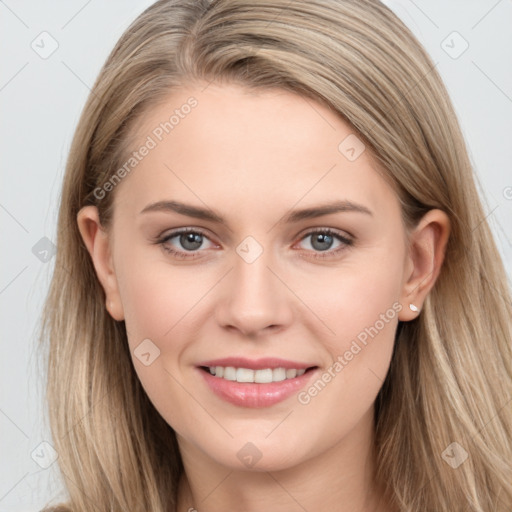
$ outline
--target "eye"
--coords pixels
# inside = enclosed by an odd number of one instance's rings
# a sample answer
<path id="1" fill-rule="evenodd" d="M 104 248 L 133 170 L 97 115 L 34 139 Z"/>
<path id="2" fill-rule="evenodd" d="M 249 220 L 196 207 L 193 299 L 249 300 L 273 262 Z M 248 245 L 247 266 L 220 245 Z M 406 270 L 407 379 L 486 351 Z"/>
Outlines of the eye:
<path id="1" fill-rule="evenodd" d="M 209 239 L 204 232 L 198 229 L 186 228 L 182 228 L 166 234 L 158 238 L 154 243 L 160 245 L 168 253 L 179 259 L 193 259 L 201 256 L 199 254 L 202 250 L 216 246 Z M 318 228 L 306 234 L 301 240 L 301 242 L 310 238 L 309 246 L 306 250 L 313 253 L 313 258 L 320 258 L 333 257 L 348 247 L 353 245 L 354 240 L 343 235 L 329 228 Z M 210 247 L 205 247 L 206 240 L 210 243 Z M 336 247 L 332 250 L 333 245 Z"/>
<path id="2" fill-rule="evenodd" d="M 209 241 L 205 233 L 200 230 L 188 228 L 184 228 L 171 232 L 158 239 L 155 243 L 160 245 L 167 252 L 180 259 L 188 259 L 195 258 L 200 249 L 204 249 L 209 248 L 204 246 L 205 241 Z M 210 240 L 211 246 L 215 246 Z"/>
<path id="3" fill-rule="evenodd" d="M 353 245 L 354 241 L 353 239 L 346 237 L 331 229 L 326 228 L 312 230 L 304 236 L 301 241 L 310 239 L 308 250 L 313 250 L 314 252 L 313 257 L 318 258 L 325 258 L 334 256 L 348 247 Z M 338 244 L 335 249 L 331 250 L 332 246 L 337 242 Z"/>

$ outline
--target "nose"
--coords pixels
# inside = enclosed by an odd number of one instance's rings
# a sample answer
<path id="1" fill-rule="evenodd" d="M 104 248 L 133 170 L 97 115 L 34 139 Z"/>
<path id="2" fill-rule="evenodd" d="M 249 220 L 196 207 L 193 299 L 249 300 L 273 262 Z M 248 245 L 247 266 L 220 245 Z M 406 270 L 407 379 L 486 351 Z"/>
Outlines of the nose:
<path id="1" fill-rule="evenodd" d="M 234 267 L 223 281 L 222 297 L 217 303 L 215 315 L 217 321 L 222 328 L 230 330 L 237 330 L 246 337 L 256 337 L 281 330 L 291 323 L 293 314 L 292 309 L 292 299 L 293 295 L 289 290 L 275 269 L 265 250 L 255 261 L 248 262 L 237 254 L 234 255 Z"/>

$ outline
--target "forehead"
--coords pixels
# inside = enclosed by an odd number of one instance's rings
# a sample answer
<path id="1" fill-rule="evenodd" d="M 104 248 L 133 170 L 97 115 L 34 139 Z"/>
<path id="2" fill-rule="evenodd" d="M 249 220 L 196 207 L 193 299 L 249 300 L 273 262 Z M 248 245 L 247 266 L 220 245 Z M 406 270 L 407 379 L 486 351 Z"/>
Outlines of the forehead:
<path id="1" fill-rule="evenodd" d="M 213 85 L 184 88 L 172 91 L 165 100 L 145 113 L 138 123 L 136 138 L 131 150 L 139 153 L 137 161 L 121 184 L 116 192 L 129 204 L 142 208 L 151 201 L 163 200 L 173 196 L 187 197 L 197 204 L 201 198 L 233 210 L 274 205 L 289 208 L 300 200 L 303 207 L 312 202 L 340 199 L 349 194 L 351 200 L 369 202 L 375 205 L 397 198 L 380 174 L 370 154 L 354 133 L 354 129 L 325 105 L 284 90 L 252 90 L 236 85 Z"/>

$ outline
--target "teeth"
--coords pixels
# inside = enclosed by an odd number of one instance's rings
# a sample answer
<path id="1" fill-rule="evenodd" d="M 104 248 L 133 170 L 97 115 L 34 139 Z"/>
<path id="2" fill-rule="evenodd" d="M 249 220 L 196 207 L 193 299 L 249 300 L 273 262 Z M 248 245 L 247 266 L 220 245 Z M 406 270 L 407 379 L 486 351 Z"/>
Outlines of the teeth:
<path id="1" fill-rule="evenodd" d="M 274 382 L 278 381 L 282 381 L 286 379 L 286 370 L 283 368 L 277 368 L 273 370 L 273 380 Z"/>
<path id="2" fill-rule="evenodd" d="M 217 366 L 215 367 L 209 367 L 209 372 L 217 377 L 232 381 L 236 381 L 240 383 L 265 383 L 278 382 L 297 377 L 299 377 L 305 373 L 306 369 L 286 369 L 281 367 L 273 369 L 268 368 L 264 369 L 254 370 L 245 368 L 225 367 Z"/>
<path id="3" fill-rule="evenodd" d="M 237 382 L 254 382 L 254 370 L 243 368 L 238 368 L 236 371 L 236 378 Z"/>
<path id="4" fill-rule="evenodd" d="M 259 383 L 268 383 L 272 382 L 273 378 L 273 370 L 271 369 L 260 369 L 262 370 L 257 370 L 255 371 L 255 375 L 254 382 Z"/>
<path id="5" fill-rule="evenodd" d="M 224 373 L 223 378 L 227 380 L 234 381 L 236 380 L 236 369 L 233 367 L 225 367 L 224 369 Z"/>
<path id="6" fill-rule="evenodd" d="M 295 378 L 297 374 L 297 370 L 293 369 L 287 369 L 286 372 L 286 377 L 287 379 L 291 378 Z"/>

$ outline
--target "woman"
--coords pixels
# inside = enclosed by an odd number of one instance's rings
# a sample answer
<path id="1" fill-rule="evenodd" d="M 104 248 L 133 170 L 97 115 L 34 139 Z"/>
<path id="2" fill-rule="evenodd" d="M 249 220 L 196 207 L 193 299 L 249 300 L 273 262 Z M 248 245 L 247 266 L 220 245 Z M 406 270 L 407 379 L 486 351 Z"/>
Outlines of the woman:
<path id="1" fill-rule="evenodd" d="M 510 290 L 476 188 L 464 141 L 445 88 L 425 51 L 399 19 L 377 0 L 260 1 L 255 5 L 240 0 L 155 2 L 129 27 L 108 59 L 93 88 L 75 133 L 63 187 L 56 268 L 45 310 L 44 339 L 49 340 L 48 398 L 52 431 L 70 502 L 47 510 L 211 511 L 224 510 L 451 511 L 508 512 L 512 505 L 512 454 Z"/>

